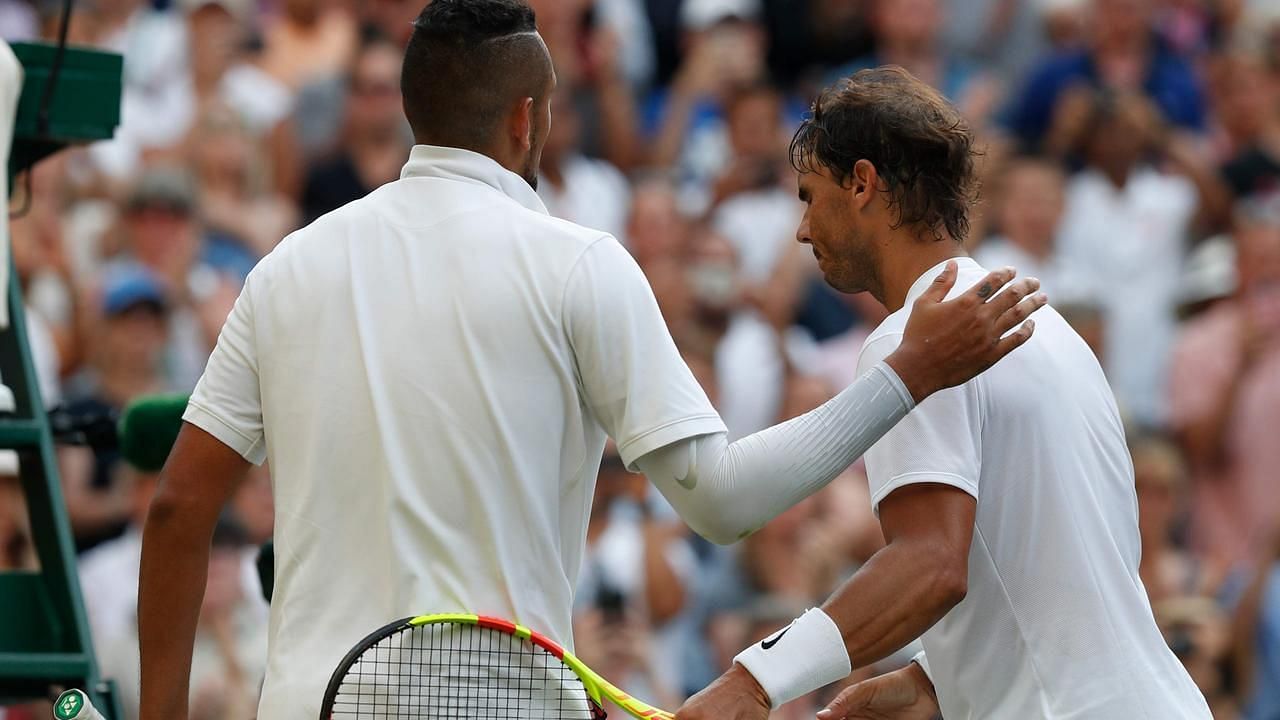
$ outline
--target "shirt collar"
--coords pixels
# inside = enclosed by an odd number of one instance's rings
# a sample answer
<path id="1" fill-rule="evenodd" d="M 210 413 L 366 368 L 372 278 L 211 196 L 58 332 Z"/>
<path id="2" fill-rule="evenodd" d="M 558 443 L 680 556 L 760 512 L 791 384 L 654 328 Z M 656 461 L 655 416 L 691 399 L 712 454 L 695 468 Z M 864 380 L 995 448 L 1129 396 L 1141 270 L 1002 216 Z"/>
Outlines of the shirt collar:
<path id="1" fill-rule="evenodd" d="M 429 145 L 415 145 L 411 150 L 409 158 L 401 173 L 401 179 L 421 177 L 446 179 L 489 186 L 528 209 L 544 214 L 549 214 L 543 202 L 530 185 L 521 177 L 503 167 L 490 157 L 464 149 Z"/>
<path id="2" fill-rule="evenodd" d="M 954 260 L 957 264 L 958 275 L 968 269 L 982 270 L 981 266 L 969 256 L 957 256 L 939 263 L 927 270 L 913 283 L 908 292 L 904 304 L 904 308 L 908 307 L 925 292 L 934 279 L 944 270 L 946 263 Z"/>

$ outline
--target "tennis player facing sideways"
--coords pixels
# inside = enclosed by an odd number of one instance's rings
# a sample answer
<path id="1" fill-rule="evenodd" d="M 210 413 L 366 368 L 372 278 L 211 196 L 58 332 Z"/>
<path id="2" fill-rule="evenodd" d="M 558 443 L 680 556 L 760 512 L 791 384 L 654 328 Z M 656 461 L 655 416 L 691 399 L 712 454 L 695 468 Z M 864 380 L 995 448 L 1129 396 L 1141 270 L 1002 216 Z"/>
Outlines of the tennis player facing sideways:
<path id="1" fill-rule="evenodd" d="M 644 471 L 694 529 L 718 543 L 733 542 L 831 480 L 925 396 L 974 376 L 1027 340 L 1033 329 L 1022 321 L 1044 302 L 1033 280 L 1019 280 L 989 302 L 992 291 L 1012 281 L 1012 270 L 992 273 L 954 301 L 941 302 L 956 277 L 955 267 L 935 272 L 899 347 L 831 401 L 808 415 L 729 444 L 721 421 L 677 352 L 641 270 L 613 237 L 549 217 L 532 187 L 549 124 L 554 71 L 530 9 L 521 0 L 436 0 L 421 13 L 406 51 L 402 80 L 405 108 L 417 141 L 400 178 L 289 236 L 251 272 L 185 413 L 186 423 L 166 464 L 144 531 L 139 603 L 142 720 L 185 719 L 189 668 L 211 534 L 217 514 L 250 464 L 269 459 L 274 483 L 276 572 L 269 630 L 268 664 L 258 714 L 265 720 L 314 719 L 329 675 L 353 643 L 390 620 L 421 613 L 473 612 L 509 618 L 570 646 L 572 595 L 583 553 L 588 509 L 606 437 L 612 435 L 627 466 Z"/>
<path id="2" fill-rule="evenodd" d="M 1158 631 L 1138 571 L 1140 553 L 1133 472 L 1117 408 L 1099 365 L 1083 341 L 1053 309 L 1037 312 L 1036 334 L 1023 348 L 977 378 L 928 398 L 865 454 L 872 499 L 887 543 L 823 605 L 739 655 L 733 668 L 676 713 L 679 720 L 758 720 L 775 707 L 883 658 L 920 636 L 925 650 L 907 668 L 847 688 L 818 718 L 989 720 L 1173 720 L 1211 718 L 1207 704 Z M 959 262 L 960 286 L 987 274 L 962 251 L 974 170 L 971 135 L 961 116 L 933 89 L 897 67 L 862 71 L 823 93 L 792 142 L 792 162 L 800 172 L 799 193 L 807 207 L 798 238 L 813 247 L 827 281 L 842 292 L 870 292 L 893 312 L 867 339 L 859 364 L 864 373 L 900 350 L 938 271 L 948 262 Z"/>

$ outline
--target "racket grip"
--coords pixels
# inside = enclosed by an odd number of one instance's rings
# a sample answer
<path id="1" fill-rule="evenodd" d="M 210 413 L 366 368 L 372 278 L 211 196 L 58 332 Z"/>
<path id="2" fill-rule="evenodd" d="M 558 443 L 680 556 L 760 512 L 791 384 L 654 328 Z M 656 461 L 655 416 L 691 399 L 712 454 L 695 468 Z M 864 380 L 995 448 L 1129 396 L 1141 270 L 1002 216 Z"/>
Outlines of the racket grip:
<path id="1" fill-rule="evenodd" d="M 54 720 L 106 720 L 92 704 L 86 693 L 77 689 L 72 689 L 64 692 L 59 696 L 54 706 Z"/>

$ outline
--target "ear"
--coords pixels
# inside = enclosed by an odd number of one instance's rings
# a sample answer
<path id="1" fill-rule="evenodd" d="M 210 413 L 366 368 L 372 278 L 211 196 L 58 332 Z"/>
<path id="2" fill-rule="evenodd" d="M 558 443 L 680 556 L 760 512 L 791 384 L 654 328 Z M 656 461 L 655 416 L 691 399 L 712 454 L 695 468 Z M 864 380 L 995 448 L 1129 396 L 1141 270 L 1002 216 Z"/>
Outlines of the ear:
<path id="1" fill-rule="evenodd" d="M 879 185 L 878 173 L 874 165 L 866 159 L 859 159 L 855 164 L 847 181 L 849 185 L 850 201 L 854 211 L 862 210 L 875 198 Z"/>
<path id="2" fill-rule="evenodd" d="M 520 100 L 515 107 L 510 117 L 509 126 L 510 137 L 513 144 L 525 151 L 531 150 L 533 137 L 533 114 L 534 100 L 530 96 Z"/>

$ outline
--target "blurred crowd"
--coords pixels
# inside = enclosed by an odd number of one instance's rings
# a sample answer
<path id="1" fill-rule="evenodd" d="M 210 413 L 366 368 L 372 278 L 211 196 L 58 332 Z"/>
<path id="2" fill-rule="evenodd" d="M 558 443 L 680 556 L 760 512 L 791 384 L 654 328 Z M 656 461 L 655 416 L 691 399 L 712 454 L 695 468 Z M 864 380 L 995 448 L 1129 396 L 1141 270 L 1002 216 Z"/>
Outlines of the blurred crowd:
<path id="1" fill-rule="evenodd" d="M 982 187 L 966 246 L 980 262 L 1038 276 L 1054 304 L 1098 353 L 1129 427 L 1143 547 L 1141 576 L 1169 642 L 1222 718 L 1280 719 L 1280 3 L 1275 0 L 532 0 L 559 77 L 538 189 L 551 213 L 616 235 L 645 269 L 675 340 L 737 438 L 813 408 L 852 381 L 862 340 L 887 313 L 870 295 L 842 296 L 828 289 L 794 234 L 801 213 L 788 153 L 789 136 L 818 90 L 861 68 L 896 63 L 936 86 L 963 111 L 980 142 Z M 115 139 L 54 156 L 14 183 L 12 245 L 45 403 L 85 413 L 117 411 L 139 394 L 191 390 L 248 270 L 288 232 L 398 176 L 412 142 L 398 96 L 401 49 L 425 0 L 79 0 L 70 24 L 70 42 L 120 51 L 125 57 L 123 117 Z M 858 466 L 735 547 L 713 547 L 689 533 L 658 494 L 610 454 L 602 467 L 590 522 L 575 633 L 578 655 L 618 685 L 668 708 L 715 677 L 738 651 L 818 602 L 884 543 Z M 103 452 L 63 447 L 60 466 L 97 654 L 133 709 L 137 677 L 135 601 L 140 524 L 156 479 Z M 266 610 L 253 566 L 257 545 L 271 536 L 271 482 L 263 469 L 241 490 L 217 533 L 194 668 L 192 716 L 211 719 L 250 717 L 263 664 Z M 0 568 L 27 568 L 35 561 L 12 463 L 0 462 Z M 0 32 L 9 41 L 56 36 L 59 1 L 0 0 Z M 778 710 L 777 718 L 810 718 L 824 692 Z M 902 664 L 911 648 L 854 679 Z"/>

